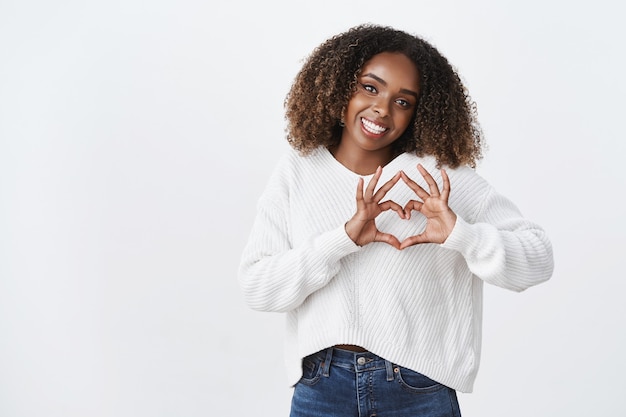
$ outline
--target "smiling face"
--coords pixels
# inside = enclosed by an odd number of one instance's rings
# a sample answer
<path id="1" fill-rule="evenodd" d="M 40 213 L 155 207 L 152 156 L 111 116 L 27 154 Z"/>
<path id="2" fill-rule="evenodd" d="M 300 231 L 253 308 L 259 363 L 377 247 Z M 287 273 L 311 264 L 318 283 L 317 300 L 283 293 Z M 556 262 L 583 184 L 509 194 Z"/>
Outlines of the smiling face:
<path id="1" fill-rule="evenodd" d="M 418 99 L 419 87 L 419 74 L 415 65 L 405 54 L 384 52 L 376 55 L 366 62 L 361 69 L 356 90 L 348 103 L 344 117 L 345 126 L 334 157 L 356 172 L 373 170 L 369 166 L 373 164 L 373 168 L 387 164 L 393 157 L 392 144 L 404 133 L 413 117 Z M 361 168 L 354 170 L 356 164 Z"/>

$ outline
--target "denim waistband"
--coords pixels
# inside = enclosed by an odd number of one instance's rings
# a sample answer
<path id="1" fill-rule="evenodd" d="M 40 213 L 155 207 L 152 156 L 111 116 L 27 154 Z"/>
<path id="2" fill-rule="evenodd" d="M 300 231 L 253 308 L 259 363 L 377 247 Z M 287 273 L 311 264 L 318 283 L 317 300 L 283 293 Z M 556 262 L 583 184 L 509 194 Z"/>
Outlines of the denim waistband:
<path id="1" fill-rule="evenodd" d="M 380 369 L 385 369 L 389 380 L 393 379 L 393 372 L 394 364 L 383 358 L 369 351 L 363 352 L 357 352 L 331 347 L 312 355 L 319 359 L 322 363 L 323 371 L 324 376 L 328 376 L 330 366 L 335 366 L 350 370 L 354 372 L 359 372 L 372 371 Z"/>

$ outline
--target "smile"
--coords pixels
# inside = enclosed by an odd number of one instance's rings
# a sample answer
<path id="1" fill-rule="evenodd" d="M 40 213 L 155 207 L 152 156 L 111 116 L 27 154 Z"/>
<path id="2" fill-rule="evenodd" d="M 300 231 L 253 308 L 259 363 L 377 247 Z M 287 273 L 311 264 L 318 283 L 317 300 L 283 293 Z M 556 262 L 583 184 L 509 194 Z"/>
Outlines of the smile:
<path id="1" fill-rule="evenodd" d="M 364 128 L 367 132 L 377 135 L 379 135 L 387 131 L 389 129 L 385 127 L 378 125 L 371 121 L 367 119 L 361 117 L 361 121 Z"/>

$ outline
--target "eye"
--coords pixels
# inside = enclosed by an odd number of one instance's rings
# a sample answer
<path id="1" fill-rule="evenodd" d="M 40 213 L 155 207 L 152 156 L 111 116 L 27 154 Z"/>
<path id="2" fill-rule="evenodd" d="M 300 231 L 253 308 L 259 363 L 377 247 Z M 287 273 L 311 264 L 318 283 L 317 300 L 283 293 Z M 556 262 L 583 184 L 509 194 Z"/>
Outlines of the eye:
<path id="1" fill-rule="evenodd" d="M 376 88 L 372 85 L 371 84 L 367 84 L 361 83 L 361 87 L 368 92 L 369 92 L 373 94 L 377 93 L 377 92 Z"/>
<path id="2" fill-rule="evenodd" d="M 397 99 L 396 102 L 397 103 L 402 107 L 403 107 L 407 108 L 412 106 L 412 104 L 408 101 L 404 99 Z"/>

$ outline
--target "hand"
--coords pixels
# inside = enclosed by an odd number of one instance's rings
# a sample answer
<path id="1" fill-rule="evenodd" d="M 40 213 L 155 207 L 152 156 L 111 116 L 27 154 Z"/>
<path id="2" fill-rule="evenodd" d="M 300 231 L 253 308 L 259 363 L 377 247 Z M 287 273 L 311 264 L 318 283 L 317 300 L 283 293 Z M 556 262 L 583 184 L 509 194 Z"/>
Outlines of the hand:
<path id="1" fill-rule="evenodd" d="M 441 173 L 443 181 L 443 190 L 440 192 L 437 184 L 428 171 L 419 163 L 417 168 L 429 186 L 430 193 L 425 190 L 411 179 L 403 172 L 400 173 L 403 180 L 421 199 L 422 201 L 411 200 L 404 206 L 405 218 L 409 219 L 412 210 L 418 211 L 426 217 L 427 221 L 425 230 L 419 234 L 405 239 L 400 246 L 400 250 L 416 244 L 423 243 L 443 243 L 451 233 L 456 222 L 456 214 L 448 207 L 448 200 L 450 193 L 450 182 L 445 170 L 441 168 Z"/>
<path id="2" fill-rule="evenodd" d="M 385 242 L 400 250 L 400 242 L 396 237 L 390 234 L 379 231 L 375 223 L 375 218 L 381 213 L 390 209 L 395 210 L 402 219 L 406 219 L 405 210 L 400 205 L 390 200 L 381 203 L 381 201 L 389 190 L 398 182 L 401 176 L 400 172 L 387 182 L 375 193 L 373 192 L 382 173 L 382 168 L 378 167 L 375 174 L 368 184 L 364 193 L 363 189 L 364 183 L 363 177 L 359 179 L 356 196 L 357 210 L 354 216 L 346 223 L 345 228 L 348 235 L 357 245 L 362 246 L 372 242 Z"/>

